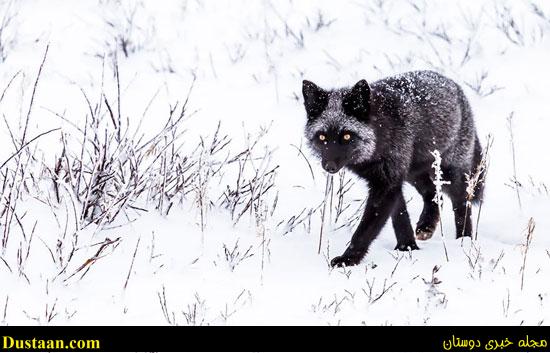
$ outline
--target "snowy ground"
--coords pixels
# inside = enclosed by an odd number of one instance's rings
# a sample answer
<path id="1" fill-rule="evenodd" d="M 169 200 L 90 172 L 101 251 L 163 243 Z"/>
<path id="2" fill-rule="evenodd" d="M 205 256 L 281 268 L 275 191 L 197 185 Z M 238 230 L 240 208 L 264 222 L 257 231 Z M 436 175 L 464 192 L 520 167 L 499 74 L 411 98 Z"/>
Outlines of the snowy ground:
<path id="1" fill-rule="evenodd" d="M 550 3 L 543 1 L 315 1 L 120 1 L 0 0 L 0 163 L 38 135 L 56 128 L 27 145 L 0 170 L 0 323 L 5 324 L 330 324 L 398 325 L 403 324 L 545 325 L 550 318 L 550 177 L 546 174 L 550 169 L 550 84 Z M 493 137 L 485 202 L 480 212 L 477 240 L 455 241 L 453 219 L 448 199 L 443 206 L 443 229 L 413 253 L 397 253 L 392 227 L 386 226 L 361 265 L 345 269 L 330 269 L 327 262 L 346 248 L 367 192 L 367 185 L 344 171 L 333 179 L 333 192 L 325 199 L 326 175 L 304 146 L 301 83 L 304 77 L 326 87 L 350 85 L 363 78 L 369 81 L 412 69 L 434 69 L 461 83 L 473 105 L 480 138 L 486 146 L 488 134 Z M 410 215 L 415 223 L 421 209 L 421 198 L 407 185 Z M 535 225 L 528 248 L 528 222 L 532 217 Z M 318 254 L 323 212 L 323 234 Z"/>

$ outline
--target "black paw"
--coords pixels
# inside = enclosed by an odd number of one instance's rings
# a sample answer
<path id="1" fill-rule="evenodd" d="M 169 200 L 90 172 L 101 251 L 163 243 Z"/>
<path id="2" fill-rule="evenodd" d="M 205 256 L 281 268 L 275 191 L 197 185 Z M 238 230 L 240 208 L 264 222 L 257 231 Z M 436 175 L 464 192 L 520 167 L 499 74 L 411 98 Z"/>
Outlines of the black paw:
<path id="1" fill-rule="evenodd" d="M 419 248 L 414 240 L 412 242 L 404 243 L 398 243 L 395 248 L 395 250 L 404 251 L 415 250 L 419 250 Z"/>
<path id="2" fill-rule="evenodd" d="M 430 239 L 433 235 L 434 231 L 433 230 L 429 230 L 417 229 L 415 233 L 416 233 L 416 239 L 419 240 L 426 240 Z"/>
<path id="3" fill-rule="evenodd" d="M 419 225 L 421 226 L 417 226 L 415 233 L 416 235 L 416 239 L 421 240 L 426 240 L 430 239 L 433 235 L 434 231 L 435 233 L 436 226 L 428 225 L 430 226 L 423 225 Z"/>
<path id="4" fill-rule="evenodd" d="M 336 257 L 331 260 L 331 265 L 332 267 L 336 267 L 353 266 L 359 264 L 361 261 L 363 256 L 361 255 L 348 255 L 344 254 Z"/>

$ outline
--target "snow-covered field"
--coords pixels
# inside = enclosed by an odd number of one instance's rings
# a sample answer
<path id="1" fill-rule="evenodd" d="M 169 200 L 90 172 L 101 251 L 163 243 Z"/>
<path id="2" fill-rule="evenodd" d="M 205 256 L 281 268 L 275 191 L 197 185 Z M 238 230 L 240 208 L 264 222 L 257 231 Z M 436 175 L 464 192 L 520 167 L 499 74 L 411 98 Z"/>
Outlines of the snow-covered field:
<path id="1" fill-rule="evenodd" d="M 236 325 L 240 324 L 493 325 L 546 324 L 550 317 L 550 118 L 550 3 L 546 1 L 430 1 L 398 0 L 346 1 L 200 0 L 128 1 L 0 0 L 0 306 L 0 324 L 115 324 Z M 330 269 L 329 260 L 343 251 L 360 216 L 368 185 L 344 171 L 330 181 L 305 146 L 303 134 L 305 119 L 300 87 L 304 77 L 328 88 L 353 84 L 363 77 L 369 81 L 413 69 L 434 69 L 461 83 L 472 103 L 479 135 L 485 147 L 491 139 L 485 204 L 473 210 L 478 239 L 457 241 L 449 199 L 443 203 L 442 229 L 413 253 L 394 252 L 395 237 L 388 223 L 359 267 Z M 416 222 L 422 206 L 420 196 L 408 185 L 405 190 L 412 221 Z"/>

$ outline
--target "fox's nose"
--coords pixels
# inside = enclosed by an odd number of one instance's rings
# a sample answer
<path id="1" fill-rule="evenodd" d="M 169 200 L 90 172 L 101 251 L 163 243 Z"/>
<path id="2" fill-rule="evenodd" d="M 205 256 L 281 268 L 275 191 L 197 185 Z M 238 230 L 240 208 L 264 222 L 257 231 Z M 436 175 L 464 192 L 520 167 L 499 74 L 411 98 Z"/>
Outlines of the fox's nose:
<path id="1" fill-rule="evenodd" d="M 324 168 L 327 172 L 332 173 L 336 173 L 338 170 L 336 163 L 332 161 L 329 161 L 325 163 Z"/>

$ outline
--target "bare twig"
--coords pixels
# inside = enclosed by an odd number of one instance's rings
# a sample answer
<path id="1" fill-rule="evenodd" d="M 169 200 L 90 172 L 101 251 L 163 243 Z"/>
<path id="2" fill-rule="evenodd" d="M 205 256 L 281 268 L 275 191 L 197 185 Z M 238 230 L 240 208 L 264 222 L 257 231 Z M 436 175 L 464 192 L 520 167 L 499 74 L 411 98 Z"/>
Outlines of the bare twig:
<path id="1" fill-rule="evenodd" d="M 7 312 L 9 299 L 9 296 L 6 296 L 5 304 L 4 305 L 3 318 L 2 322 L 5 323 L 6 323 Z"/>
<path id="2" fill-rule="evenodd" d="M 30 102 L 25 121 L 25 124 L 21 141 L 22 147 L 25 143 L 25 139 L 27 131 L 29 121 L 33 106 L 35 95 L 37 90 L 41 75 L 47 56 L 49 48 L 49 43 L 46 47 L 40 66 L 37 75 L 33 88 L 33 89 Z"/>
<path id="3" fill-rule="evenodd" d="M 309 161 L 302 151 L 299 147 L 293 144 L 290 145 L 295 148 L 303 158 L 306 162 L 310 171 L 313 181 L 315 181 L 315 177 L 312 166 L 311 165 Z"/>
<path id="4" fill-rule="evenodd" d="M 524 284 L 524 277 L 526 266 L 527 252 L 528 254 L 529 247 L 531 243 L 535 227 L 535 222 L 533 218 L 529 218 L 528 224 L 526 232 L 526 240 L 523 249 L 523 264 L 521 268 L 521 290 L 523 290 Z"/>
<path id="5" fill-rule="evenodd" d="M 443 199 L 442 187 L 446 184 L 450 184 L 450 182 L 443 180 L 443 173 L 441 169 L 441 158 L 440 154 L 438 150 L 434 150 L 434 151 L 430 153 L 434 156 L 434 161 L 432 165 L 435 175 L 434 183 L 436 191 L 435 197 L 433 201 L 437 203 L 439 209 L 439 213 L 441 214 Z M 441 234 L 445 255 L 445 256 L 448 263 L 449 259 L 443 233 L 443 225 L 440 219 L 440 228 Z"/>
<path id="6" fill-rule="evenodd" d="M 24 144 L 13 154 L 6 160 L 0 165 L 0 170 L 12 159 L 20 154 L 26 147 L 39 138 L 50 133 L 61 129 L 59 128 L 55 128 L 39 134 Z"/>
<path id="7" fill-rule="evenodd" d="M 326 206 L 328 199 L 329 195 L 332 193 L 333 179 L 332 175 L 331 175 L 327 173 L 326 178 L 326 182 L 324 198 L 323 200 L 321 212 L 321 221 L 319 237 L 318 250 L 318 254 L 320 254 L 322 244 L 322 240 L 325 220 Z"/>
<path id="8" fill-rule="evenodd" d="M 486 145 L 484 150 L 482 154 L 480 165 L 476 168 L 476 172 L 474 180 L 477 180 L 475 187 L 479 183 L 485 183 L 489 167 L 488 152 L 493 143 L 493 139 L 492 135 L 488 135 Z M 477 240 L 482 207 L 483 205 L 483 199 L 481 199 L 479 204 L 477 217 L 476 221 L 475 240 Z M 477 173 L 479 169 L 480 173 Z"/>
<path id="9" fill-rule="evenodd" d="M 134 251 L 127 277 L 123 287 L 124 291 L 126 289 L 129 281 L 134 263 L 137 252 L 139 245 L 141 237 L 139 237 L 137 242 L 136 245 L 135 251 Z"/>
<path id="10" fill-rule="evenodd" d="M 512 121 L 515 112 L 511 112 L 507 119 L 508 123 L 508 128 L 510 135 L 510 145 L 512 154 L 513 178 L 518 203 L 520 210 L 522 209 L 522 205 L 520 196 L 519 187 L 519 182 L 517 178 L 516 158 L 515 151 L 514 135 Z"/>
<path id="11" fill-rule="evenodd" d="M 167 303 L 165 288 L 163 284 L 162 289 L 162 293 L 160 292 L 157 293 L 158 296 L 161 309 L 166 320 L 170 325 L 176 325 L 175 316 L 174 312 L 169 311 Z"/>

